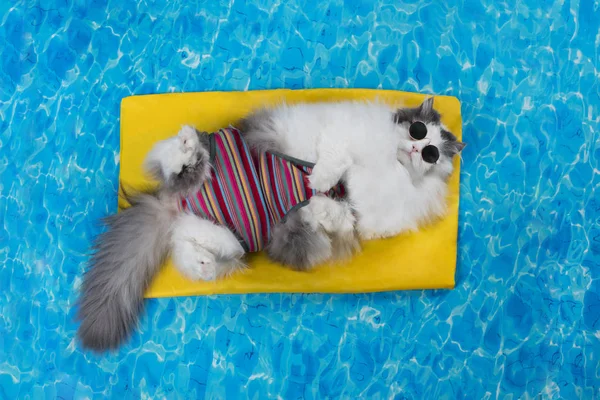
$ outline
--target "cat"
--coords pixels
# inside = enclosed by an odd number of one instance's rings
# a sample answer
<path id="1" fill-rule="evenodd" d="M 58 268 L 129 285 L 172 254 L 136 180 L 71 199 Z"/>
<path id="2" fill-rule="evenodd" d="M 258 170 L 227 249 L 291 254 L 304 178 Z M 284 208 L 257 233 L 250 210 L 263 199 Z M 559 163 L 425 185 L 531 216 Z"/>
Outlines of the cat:
<path id="1" fill-rule="evenodd" d="M 452 159 L 464 146 L 443 126 L 430 98 L 418 107 L 395 109 L 381 103 L 358 102 L 282 105 L 255 112 L 240 122 L 241 134 L 255 154 L 283 154 L 310 163 L 309 186 L 315 191 L 302 207 L 291 211 L 272 227 L 271 239 L 266 246 L 267 254 L 274 260 L 303 271 L 330 259 L 348 257 L 360 248 L 357 237 L 365 239 L 388 237 L 407 230 L 415 230 L 422 224 L 443 215 L 445 211 L 447 180 L 452 172 Z M 107 219 L 108 230 L 99 236 L 82 286 L 78 317 L 82 321 L 78 333 L 84 347 L 100 351 L 116 348 L 130 335 L 143 306 L 143 294 L 164 260 L 171 254 L 177 268 L 190 279 L 214 280 L 243 268 L 244 242 L 231 228 L 182 210 L 182 201 L 215 179 L 214 163 L 211 136 L 185 125 L 176 136 L 156 144 L 146 158 L 145 169 L 161 183 L 158 191 L 127 196 L 133 206 Z M 342 181 L 348 194 L 345 199 L 331 198 L 322 195 Z M 422 124 L 418 141 L 412 133 L 417 124 Z"/>

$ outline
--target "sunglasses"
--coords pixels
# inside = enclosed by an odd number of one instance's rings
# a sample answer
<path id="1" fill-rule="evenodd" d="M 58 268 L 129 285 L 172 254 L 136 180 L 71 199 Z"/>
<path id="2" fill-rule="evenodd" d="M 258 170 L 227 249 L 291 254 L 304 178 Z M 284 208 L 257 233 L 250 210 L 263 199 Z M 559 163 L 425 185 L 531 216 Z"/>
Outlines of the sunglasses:
<path id="1" fill-rule="evenodd" d="M 410 125 L 409 129 L 409 133 L 412 139 L 417 140 L 421 140 L 425 138 L 427 134 L 427 127 L 423 122 L 417 121 Z M 433 145 L 427 145 L 422 149 L 421 153 L 423 161 L 433 164 L 438 160 L 440 155 L 437 147 Z"/>

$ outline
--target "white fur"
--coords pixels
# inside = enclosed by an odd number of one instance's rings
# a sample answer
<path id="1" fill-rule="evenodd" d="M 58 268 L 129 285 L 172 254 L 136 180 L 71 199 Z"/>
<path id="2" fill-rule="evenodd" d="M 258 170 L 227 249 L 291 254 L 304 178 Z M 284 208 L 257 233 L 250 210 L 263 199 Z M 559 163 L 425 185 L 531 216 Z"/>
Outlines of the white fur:
<path id="1" fill-rule="evenodd" d="M 346 235 L 353 235 L 354 229 L 355 219 L 350 208 L 347 203 L 336 201 L 323 195 L 319 195 L 311 198 L 308 205 L 301 209 L 305 221 L 312 224 L 314 228 L 318 224 L 328 233 L 336 233 Z"/>
<path id="2" fill-rule="evenodd" d="M 313 174 L 310 179 L 313 188 L 324 191 L 343 178 L 347 182 L 349 199 L 358 216 L 357 229 L 362 239 L 369 239 L 393 236 L 408 230 L 415 230 L 423 223 L 443 215 L 446 209 L 446 197 L 447 187 L 445 176 L 453 170 L 451 162 L 442 158 L 435 166 L 422 161 L 420 152 L 425 145 L 430 144 L 440 146 L 442 142 L 440 127 L 427 123 L 428 132 L 427 137 L 420 141 L 411 141 L 407 126 L 395 123 L 392 117 L 395 109 L 385 104 L 376 102 L 341 102 L 291 105 L 283 104 L 277 107 L 271 115 L 277 137 L 282 152 L 293 157 L 316 163 Z"/>
<path id="3" fill-rule="evenodd" d="M 241 259 L 244 254 L 244 250 L 232 232 L 225 228 L 191 214 L 183 213 L 177 219 L 174 225 L 172 239 L 172 255 L 174 264 L 182 274 L 193 280 L 200 280 L 211 281 L 229 274 L 243 267 Z"/>
<path id="4" fill-rule="evenodd" d="M 144 165 L 145 170 L 149 172 L 160 171 L 165 182 L 174 174 L 178 174 L 182 169 L 184 165 L 192 165 L 196 163 L 199 156 L 199 152 L 204 152 L 205 158 L 208 158 L 208 151 L 201 146 L 198 136 L 194 127 L 186 125 L 181 128 L 176 136 L 157 142 L 145 158 Z"/>

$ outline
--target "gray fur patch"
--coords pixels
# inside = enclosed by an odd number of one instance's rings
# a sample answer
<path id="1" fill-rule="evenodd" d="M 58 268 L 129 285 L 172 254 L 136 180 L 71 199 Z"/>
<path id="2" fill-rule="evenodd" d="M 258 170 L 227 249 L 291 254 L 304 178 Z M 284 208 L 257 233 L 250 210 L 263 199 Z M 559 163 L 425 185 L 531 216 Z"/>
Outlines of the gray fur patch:
<path id="1" fill-rule="evenodd" d="M 343 234 L 338 232 L 334 232 L 330 234 L 332 249 L 333 258 L 340 260 L 348 259 L 352 257 L 355 253 L 359 252 L 361 248 L 360 243 L 357 236 L 354 232 L 347 234 Z"/>
<path id="2" fill-rule="evenodd" d="M 268 109 L 262 109 L 254 112 L 240 121 L 238 126 L 250 148 L 258 152 L 280 152 L 281 148 L 279 144 L 279 136 L 276 130 L 273 120 L 272 111 Z"/>
<path id="3" fill-rule="evenodd" d="M 147 173 L 162 184 L 164 184 L 166 177 L 163 173 L 162 167 L 160 163 L 161 162 L 159 162 L 155 160 L 146 160 L 144 166 Z"/>
<path id="4" fill-rule="evenodd" d="M 165 180 L 161 189 L 171 193 L 188 193 L 194 191 L 202 185 L 210 175 L 211 163 L 210 140 L 210 135 L 206 132 L 201 132 L 197 131 L 201 147 L 198 151 L 198 158 L 195 164 L 188 165 L 184 165 L 179 173 L 173 174 Z"/>
<path id="5" fill-rule="evenodd" d="M 330 239 L 323 230 L 315 230 L 307 223 L 302 218 L 300 210 L 296 210 L 291 212 L 287 215 L 285 220 L 274 226 L 272 231 L 271 240 L 266 249 L 268 256 L 275 261 L 299 271 L 304 271 L 326 261 L 331 258 L 332 250 Z"/>
<path id="6" fill-rule="evenodd" d="M 444 155 L 450 158 L 459 153 L 465 147 L 465 143 L 459 142 L 454 134 L 442 128 L 441 133 L 441 138 L 444 140 L 441 150 Z"/>
<path id="7" fill-rule="evenodd" d="M 116 348 L 128 338 L 135 327 L 143 307 L 143 296 L 150 282 L 168 255 L 172 218 L 171 212 L 163 206 L 154 194 L 141 194 L 129 199 L 131 207 L 106 219 L 107 230 L 98 237 L 95 243 L 89 269 L 84 277 L 79 300 L 78 318 L 81 322 L 78 331 L 78 335 L 84 347 L 100 352 Z"/>
<path id="8" fill-rule="evenodd" d="M 420 106 L 413 108 L 404 108 L 398 109 L 393 118 L 395 123 L 405 123 L 403 122 L 411 123 L 416 121 L 420 121 L 426 123 L 432 123 L 439 124 L 441 120 L 441 116 L 433 107 L 434 98 L 429 96 Z"/>

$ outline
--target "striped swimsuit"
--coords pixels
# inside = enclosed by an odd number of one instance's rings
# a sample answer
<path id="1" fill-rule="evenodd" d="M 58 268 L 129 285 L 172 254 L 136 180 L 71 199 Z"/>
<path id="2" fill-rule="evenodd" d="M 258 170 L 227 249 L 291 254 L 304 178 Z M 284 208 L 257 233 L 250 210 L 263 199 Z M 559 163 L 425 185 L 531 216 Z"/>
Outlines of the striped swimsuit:
<path id="1" fill-rule="evenodd" d="M 268 152 L 258 153 L 251 151 L 239 131 L 234 128 L 227 128 L 210 135 L 210 153 L 212 169 L 211 177 L 196 194 L 181 198 L 180 209 L 192 212 L 201 217 L 227 227 L 233 231 L 246 251 L 253 252 L 262 250 L 270 238 L 272 227 L 284 218 L 286 214 L 307 204 L 309 199 L 318 193 L 309 187 L 308 176 L 315 165 L 280 154 Z M 332 198 L 340 198 L 345 196 L 343 185 L 338 184 L 324 194 Z"/>

